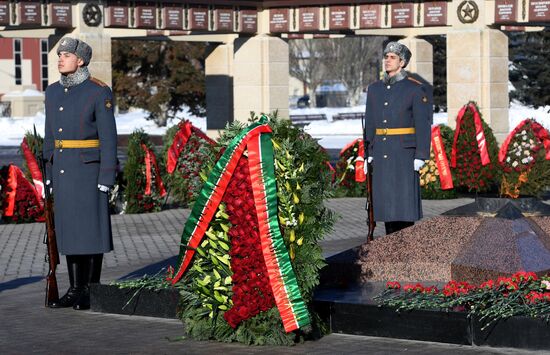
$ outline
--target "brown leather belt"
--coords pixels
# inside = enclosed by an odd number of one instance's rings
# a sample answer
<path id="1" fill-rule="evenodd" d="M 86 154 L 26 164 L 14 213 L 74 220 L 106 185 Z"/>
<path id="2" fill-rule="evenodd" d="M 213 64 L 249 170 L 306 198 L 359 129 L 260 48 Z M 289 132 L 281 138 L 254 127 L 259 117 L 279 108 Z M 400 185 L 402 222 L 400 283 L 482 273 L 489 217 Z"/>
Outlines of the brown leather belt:
<path id="1" fill-rule="evenodd" d="M 99 139 L 91 139 L 87 140 L 55 140 L 54 143 L 55 144 L 55 148 L 59 149 L 78 148 L 97 148 L 100 146 Z"/>
<path id="2" fill-rule="evenodd" d="M 375 130 L 376 135 L 396 135 L 415 134 L 415 131 L 416 132 L 414 127 L 409 127 L 405 128 L 379 128 Z"/>

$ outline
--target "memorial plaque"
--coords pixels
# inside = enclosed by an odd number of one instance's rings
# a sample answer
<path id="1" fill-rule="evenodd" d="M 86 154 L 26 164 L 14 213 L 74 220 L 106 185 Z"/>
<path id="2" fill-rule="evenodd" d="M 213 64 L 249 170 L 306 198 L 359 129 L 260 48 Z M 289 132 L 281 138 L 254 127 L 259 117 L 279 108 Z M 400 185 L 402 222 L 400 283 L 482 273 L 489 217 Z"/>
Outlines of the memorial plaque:
<path id="1" fill-rule="evenodd" d="M 516 22 L 517 6 L 517 0 L 495 0 L 495 23 L 512 23 Z"/>
<path id="2" fill-rule="evenodd" d="M 149 29 L 153 29 L 157 27 L 156 22 L 157 24 L 157 14 L 155 6 L 144 6 L 138 5 L 135 9 L 136 23 L 136 27 L 139 28 Z"/>
<path id="3" fill-rule="evenodd" d="M 20 24 L 25 25 L 41 25 L 42 21 L 42 17 L 41 4 L 38 2 L 21 2 L 20 5 Z"/>
<path id="4" fill-rule="evenodd" d="M 299 31 L 316 31 L 320 29 L 320 7 L 303 7 L 298 10 L 299 14 Z"/>
<path id="5" fill-rule="evenodd" d="M 257 33 L 257 10 L 249 9 L 251 10 L 239 10 L 239 26 L 240 32 L 249 33 Z"/>
<path id="6" fill-rule="evenodd" d="M 447 26 L 447 2 L 442 1 L 440 2 L 428 2 L 424 4 L 424 26 Z"/>
<path id="7" fill-rule="evenodd" d="M 414 12 L 414 8 L 412 3 L 408 3 L 404 4 L 401 3 L 397 4 L 392 4 L 392 27 L 412 27 L 413 25 Z"/>
<path id="8" fill-rule="evenodd" d="M 289 9 L 269 9 L 269 16 L 270 32 L 274 33 L 289 32 Z"/>
<path id="9" fill-rule="evenodd" d="M 550 0 L 530 0 L 529 17 L 529 21 L 531 22 L 546 21 L 550 21 Z"/>
<path id="10" fill-rule="evenodd" d="M 350 6 L 330 6 L 329 17 L 329 27 L 331 30 L 336 29 L 349 29 Z"/>
<path id="11" fill-rule="evenodd" d="M 234 27 L 234 17 L 232 8 L 215 8 L 215 15 L 216 31 L 225 31 L 229 32 L 233 31 Z"/>
<path id="12" fill-rule="evenodd" d="M 52 3 L 48 5 L 50 10 L 51 25 L 55 27 L 72 27 L 72 7 L 70 3 Z"/>
<path id="13" fill-rule="evenodd" d="M 189 20 L 189 30 L 208 30 L 208 8 L 204 7 L 191 7 L 188 12 Z"/>
<path id="14" fill-rule="evenodd" d="M 163 8 L 164 28 L 169 29 L 174 29 L 179 30 L 183 29 L 183 8 L 176 6 L 167 6 Z"/>
<path id="15" fill-rule="evenodd" d="M 9 25 L 10 21 L 10 17 L 9 4 L 7 1 L 0 1 L 0 25 L 5 26 L 5 25 Z"/>
<path id="16" fill-rule="evenodd" d="M 129 23 L 128 8 L 127 6 L 114 5 L 107 8 L 108 12 L 108 21 L 105 27 L 128 27 Z"/>
<path id="17" fill-rule="evenodd" d="M 360 11 L 359 20 L 360 28 L 381 28 L 381 11 L 382 5 L 374 4 L 376 5 L 361 5 L 359 11 Z"/>

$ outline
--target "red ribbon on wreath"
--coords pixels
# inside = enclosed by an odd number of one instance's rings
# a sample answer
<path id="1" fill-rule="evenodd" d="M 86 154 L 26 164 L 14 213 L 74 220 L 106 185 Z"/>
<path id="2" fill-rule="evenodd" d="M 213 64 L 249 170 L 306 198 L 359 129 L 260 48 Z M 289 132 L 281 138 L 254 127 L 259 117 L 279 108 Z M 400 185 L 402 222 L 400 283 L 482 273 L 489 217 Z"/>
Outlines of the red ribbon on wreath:
<path id="1" fill-rule="evenodd" d="M 42 178 L 42 174 L 38 166 L 36 159 L 34 155 L 31 151 L 25 138 L 24 137 L 21 144 L 21 148 L 28 168 L 30 172 L 32 178 L 37 199 L 40 203 L 42 207 L 44 203 L 43 199 L 44 197 L 44 186 Z"/>
<path id="2" fill-rule="evenodd" d="M 439 172 L 440 184 L 442 190 L 447 190 L 453 188 L 453 184 L 452 175 L 450 169 L 449 164 L 442 139 L 440 128 L 437 124 L 437 126 L 433 126 L 431 131 L 432 135 L 432 146 L 434 153 L 435 157 L 435 161 Z"/>
<path id="3" fill-rule="evenodd" d="M 366 176 L 364 170 L 364 162 L 365 148 L 363 139 L 358 138 L 353 141 L 347 144 L 340 152 L 340 157 L 349 149 L 353 147 L 358 143 L 358 150 L 357 157 L 355 161 L 355 182 L 362 182 L 366 181 Z"/>
<path id="4" fill-rule="evenodd" d="M 160 196 L 164 197 L 167 193 L 164 187 L 160 173 L 160 170 L 157 163 L 155 154 L 148 148 L 145 144 L 141 143 L 141 147 L 145 153 L 146 177 L 145 195 L 151 195 L 152 175 L 152 165 L 155 170 L 155 183 Z"/>
<path id="5" fill-rule="evenodd" d="M 499 152 L 498 160 L 502 165 L 507 155 L 509 145 L 514 136 L 519 133 L 526 124 L 531 123 L 531 127 L 535 136 L 544 147 L 546 152 L 545 156 L 546 160 L 550 160 L 550 136 L 548 131 L 541 125 L 537 122 L 532 119 L 525 119 L 516 126 L 509 134 L 503 143 Z"/>
<path id="6" fill-rule="evenodd" d="M 172 144 L 168 150 L 167 155 L 167 171 L 170 175 L 175 171 L 178 161 L 179 157 L 191 135 L 195 134 L 205 140 L 211 144 L 216 143 L 199 129 L 193 126 L 190 121 L 186 120 L 186 121 L 180 123 L 179 126 L 180 127 L 178 131 L 174 137 Z"/>
<path id="7" fill-rule="evenodd" d="M 469 104 L 463 106 L 459 112 L 457 116 L 457 121 L 453 145 L 451 153 L 451 167 L 455 168 L 456 166 L 457 143 L 460 130 L 464 114 L 465 114 L 468 109 L 473 114 L 474 118 L 474 122 L 476 130 L 476 138 L 478 147 L 480 154 L 482 165 L 484 166 L 490 163 L 490 158 L 487 149 L 486 141 L 483 129 L 481 118 L 477 109 L 474 103 L 470 102 Z"/>
<path id="8" fill-rule="evenodd" d="M 10 165 L 8 170 L 7 187 L 8 187 L 6 195 L 6 199 L 7 203 L 6 203 L 4 211 L 4 215 L 9 217 L 13 216 L 15 207 L 16 192 L 17 188 L 17 169 L 14 165 Z"/>

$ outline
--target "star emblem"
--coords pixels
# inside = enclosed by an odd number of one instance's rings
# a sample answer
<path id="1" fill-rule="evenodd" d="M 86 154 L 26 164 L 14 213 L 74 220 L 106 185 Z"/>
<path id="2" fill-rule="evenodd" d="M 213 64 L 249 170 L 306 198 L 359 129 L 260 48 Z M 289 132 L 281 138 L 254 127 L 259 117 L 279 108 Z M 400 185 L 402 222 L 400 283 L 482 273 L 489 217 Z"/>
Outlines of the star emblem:
<path id="1" fill-rule="evenodd" d="M 474 23 L 477 19 L 479 15 L 479 8 L 475 2 L 471 0 L 466 0 L 461 2 L 457 9 L 457 13 L 459 20 L 463 23 Z"/>

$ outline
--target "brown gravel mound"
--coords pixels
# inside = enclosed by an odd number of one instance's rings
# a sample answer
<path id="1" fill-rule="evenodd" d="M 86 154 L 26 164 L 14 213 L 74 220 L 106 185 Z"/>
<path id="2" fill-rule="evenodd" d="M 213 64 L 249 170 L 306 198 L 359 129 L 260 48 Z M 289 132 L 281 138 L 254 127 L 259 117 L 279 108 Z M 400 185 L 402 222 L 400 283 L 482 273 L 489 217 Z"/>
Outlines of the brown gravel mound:
<path id="1" fill-rule="evenodd" d="M 418 223 L 413 226 L 375 240 L 369 244 L 364 244 L 361 248 L 360 256 L 358 261 L 361 266 L 361 282 L 374 281 L 396 280 L 407 281 L 447 281 L 451 279 L 451 263 L 466 245 L 483 219 L 482 217 L 450 217 L 438 216 Z"/>

